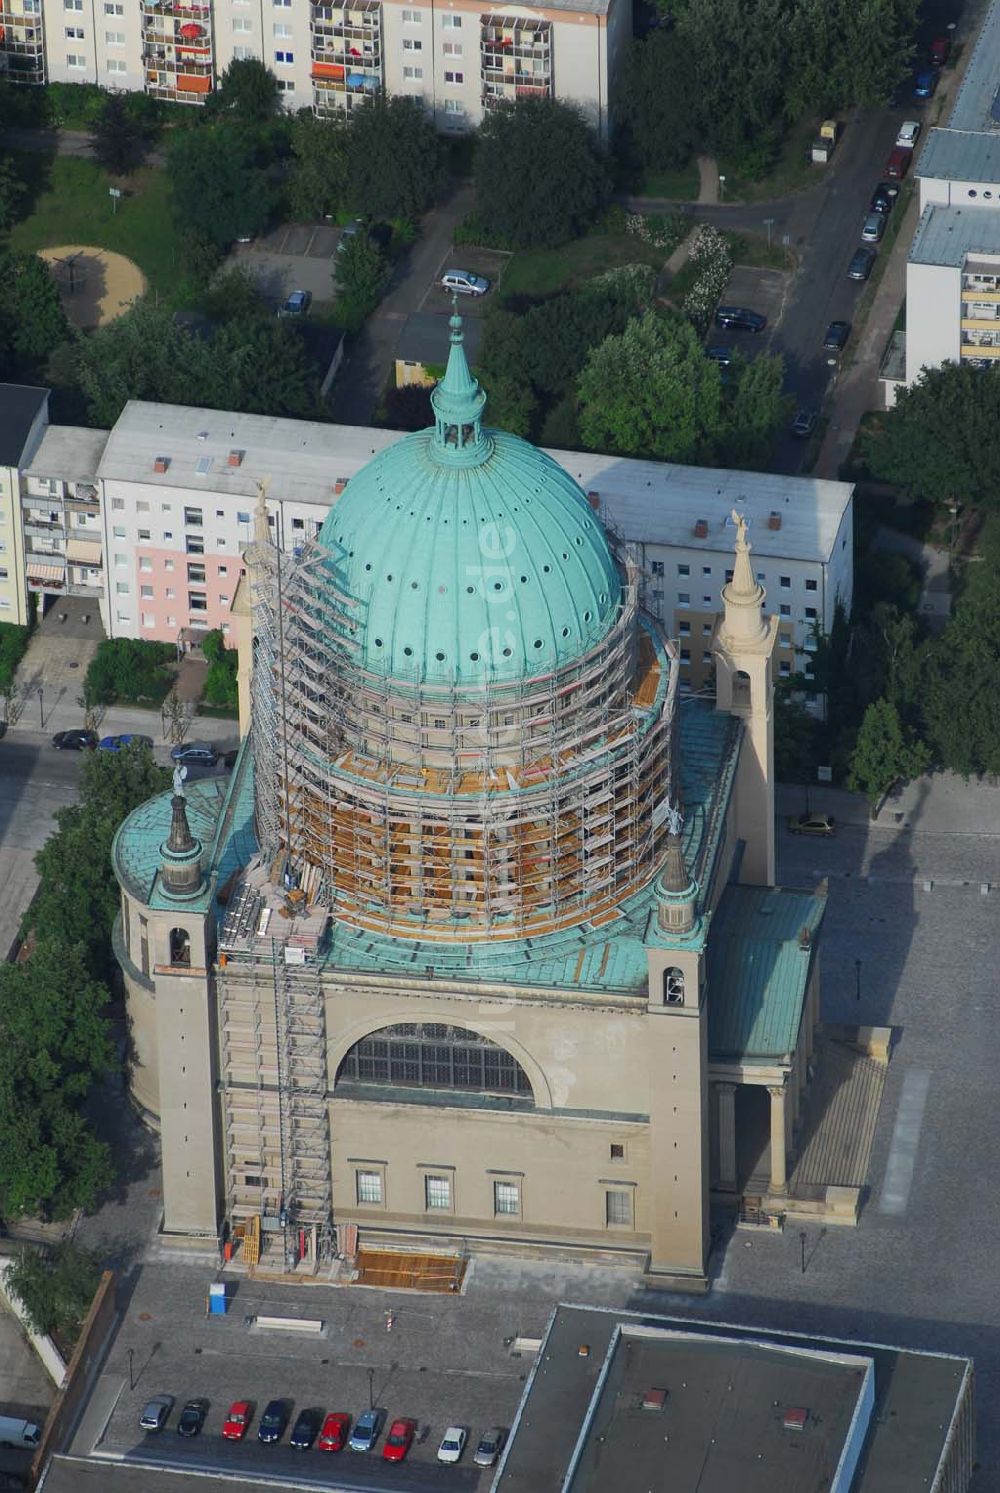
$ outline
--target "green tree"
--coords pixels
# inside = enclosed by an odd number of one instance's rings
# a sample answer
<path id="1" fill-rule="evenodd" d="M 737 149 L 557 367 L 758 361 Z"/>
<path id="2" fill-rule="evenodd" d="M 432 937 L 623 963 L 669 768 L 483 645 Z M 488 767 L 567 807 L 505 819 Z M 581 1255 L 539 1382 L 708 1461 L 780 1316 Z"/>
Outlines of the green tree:
<path id="1" fill-rule="evenodd" d="M 335 255 L 333 269 L 336 291 L 336 313 L 339 324 L 353 333 L 360 328 L 377 306 L 388 282 L 390 272 L 389 267 L 378 245 L 366 233 L 358 233 L 349 240 L 343 250 Z"/>
<path id="2" fill-rule="evenodd" d="M 207 387 L 211 397 L 205 402 L 220 409 L 234 408 L 244 412 L 277 415 L 295 418 L 315 418 L 320 412 L 317 370 L 310 359 L 302 333 L 295 323 L 271 317 L 240 321 L 234 319 L 221 328 L 211 345 L 214 374 Z"/>
<path id="3" fill-rule="evenodd" d="M 580 235 L 595 219 L 611 190 L 607 159 L 593 131 L 576 108 L 556 99 L 521 99 L 511 106 L 488 113 L 479 129 L 474 158 L 474 176 L 478 216 L 488 233 L 519 247 L 555 246 Z"/>
<path id="4" fill-rule="evenodd" d="M 293 218 L 309 221 L 335 215 L 345 204 L 348 187 L 348 149 L 351 126 L 346 115 L 320 116 L 303 110 L 295 118 L 291 127 L 292 160 L 289 187 L 289 202 Z"/>
<path id="5" fill-rule="evenodd" d="M 896 706 L 885 698 L 871 703 L 864 714 L 851 760 L 848 783 L 851 790 L 866 795 L 874 809 L 897 780 L 919 777 L 930 765 L 930 753 L 924 743 L 917 740 L 903 725 Z"/>
<path id="6" fill-rule="evenodd" d="M 201 392 L 212 384 L 214 376 L 209 345 L 175 322 L 172 310 L 147 298 L 136 302 L 127 313 L 91 333 L 76 339 L 76 374 L 92 423 L 99 427 L 113 426 L 130 398 L 173 403 L 201 403 Z"/>
<path id="7" fill-rule="evenodd" d="M 7 1284 L 23 1307 L 33 1331 L 41 1335 L 57 1333 L 70 1340 L 75 1339 L 90 1307 L 101 1277 L 101 1268 L 96 1255 L 65 1240 L 46 1253 L 24 1245 L 13 1255 L 7 1275 Z"/>
<path id="8" fill-rule="evenodd" d="M 0 254 L 0 377 L 12 381 L 39 375 L 52 351 L 69 336 L 69 329 L 54 279 L 46 263 L 34 254 L 21 254 L 8 251 Z"/>
<path id="9" fill-rule="evenodd" d="M 817 758 L 818 732 L 816 720 L 801 701 L 794 696 L 788 680 L 781 680 L 776 687 L 774 697 L 774 773 L 777 781 L 807 783 L 814 781 Z"/>
<path id="10" fill-rule="evenodd" d="M 85 680 L 85 694 L 90 704 L 102 703 L 152 701 L 157 702 L 163 699 L 170 689 L 173 678 L 164 665 L 175 657 L 172 645 L 145 640 L 121 638 L 104 640 L 98 646 L 88 668 Z"/>
<path id="11" fill-rule="evenodd" d="M 992 366 L 984 370 L 948 363 L 932 369 L 925 369 L 914 384 L 899 393 L 895 404 L 863 441 L 863 453 L 872 472 L 904 490 L 909 495 L 945 505 L 955 500 L 1000 512 L 1000 445 L 994 437 L 1000 418 L 1000 367 Z"/>
<path id="12" fill-rule="evenodd" d="M 529 375 L 537 390 L 549 395 L 561 396 L 574 384 L 590 351 L 611 335 L 623 332 L 628 320 L 644 308 L 637 297 L 616 295 L 606 290 L 597 289 L 586 293 L 569 293 L 557 296 L 530 310 L 525 318 L 525 361 Z M 652 294 L 651 273 L 648 293 Z"/>
<path id="13" fill-rule="evenodd" d="M 0 691 L 6 691 L 13 682 L 16 670 L 27 648 L 31 630 L 26 626 L 0 622 Z"/>
<path id="14" fill-rule="evenodd" d="M 90 1208 L 113 1174 L 106 1146 L 94 1135 L 83 1110 L 92 1086 L 112 1068 L 113 1054 L 104 1013 L 108 998 L 106 987 L 91 973 L 83 947 L 66 942 L 61 911 L 50 926 L 59 932 L 40 939 L 27 962 L 0 966 L 0 1152 L 5 1160 L 0 1172 L 0 1217 L 37 1213 L 66 1218 L 77 1207 Z"/>
<path id="15" fill-rule="evenodd" d="M 202 650 L 209 665 L 203 693 L 206 703 L 217 707 L 235 709 L 238 704 L 238 650 L 227 648 L 221 630 L 215 630 L 206 634 L 202 642 Z"/>
<path id="16" fill-rule="evenodd" d="M 19 173 L 12 157 L 3 154 L 0 158 L 0 233 L 6 233 L 16 220 L 27 190 L 26 185 Z"/>
<path id="17" fill-rule="evenodd" d="M 367 107 L 353 114 L 347 142 L 347 196 L 352 205 L 362 214 L 381 219 L 418 219 L 429 209 L 443 185 L 445 174 L 444 145 L 420 99 L 379 94 Z"/>
<path id="18" fill-rule="evenodd" d="M 174 216 L 186 232 L 196 232 L 222 247 L 243 236 L 261 233 L 275 212 L 278 196 L 271 144 L 260 132 L 245 127 L 238 119 L 225 119 L 217 123 L 175 132 L 168 149 L 167 164 Z"/>
<path id="19" fill-rule="evenodd" d="M 710 461 L 723 424 L 722 382 L 719 366 L 707 358 L 691 325 L 678 315 L 648 314 L 630 321 L 621 335 L 610 337 L 592 351 L 577 384 L 580 434 L 585 447 L 593 450 L 682 462 Z"/>
<path id="20" fill-rule="evenodd" d="M 537 402 L 528 371 L 526 319 L 494 303 L 485 319 L 479 364 L 483 384 L 488 396 L 486 416 L 489 424 L 526 438 L 530 435 L 537 410 Z"/>
<path id="21" fill-rule="evenodd" d="M 1000 697 L 995 684 L 1000 671 L 1000 518 L 990 517 L 980 538 L 980 561 L 966 567 L 963 589 L 943 634 L 929 645 L 920 684 L 919 698 L 929 742 L 945 766 L 963 774 L 1000 773 Z"/>
<path id="22" fill-rule="evenodd" d="M 280 109 L 280 91 L 277 76 L 257 57 L 232 60 L 222 73 L 217 86 L 206 102 L 206 110 L 209 115 L 227 115 L 250 124 L 271 119 Z"/>
<path id="23" fill-rule="evenodd" d="M 784 363 L 780 356 L 765 354 L 739 366 L 731 383 L 726 386 L 725 427 L 715 459 L 728 467 L 765 468 L 772 455 L 776 437 L 787 423 L 794 401 L 783 393 Z"/>
<path id="24" fill-rule="evenodd" d="M 702 109 L 694 58 L 687 42 L 674 31 L 657 27 L 644 38 L 633 40 L 615 84 L 612 110 L 615 121 L 614 147 L 616 155 L 627 165 L 662 170 L 677 170 L 687 165 L 700 141 Z"/>
<path id="25" fill-rule="evenodd" d="M 149 141 L 149 126 L 130 109 L 127 95 L 119 93 L 111 93 L 106 97 L 91 134 L 94 155 L 100 165 L 110 173 L 122 176 L 130 174 L 143 163 Z"/>

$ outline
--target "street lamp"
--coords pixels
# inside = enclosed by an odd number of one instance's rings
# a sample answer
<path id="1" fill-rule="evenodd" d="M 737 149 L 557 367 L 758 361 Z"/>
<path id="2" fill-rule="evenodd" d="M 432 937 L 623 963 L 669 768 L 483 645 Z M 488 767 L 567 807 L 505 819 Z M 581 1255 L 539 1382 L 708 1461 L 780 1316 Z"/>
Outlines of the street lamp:
<path id="1" fill-rule="evenodd" d="M 375 1371 L 374 1367 L 369 1367 L 367 1370 L 369 1385 L 369 1408 L 374 1410 L 374 1393 L 373 1386 Z"/>
<path id="2" fill-rule="evenodd" d="M 861 971 L 862 963 L 860 959 L 855 959 L 856 986 L 856 1001 L 860 1002 L 861 996 Z"/>
<path id="3" fill-rule="evenodd" d="M 806 1251 L 807 1235 L 805 1231 L 801 1231 L 799 1237 L 800 1237 L 801 1259 L 801 1272 L 804 1276 L 806 1272 Z"/>
<path id="4" fill-rule="evenodd" d="M 44 729 L 43 696 L 43 686 L 39 683 L 38 690 L 38 694 L 40 718 L 40 728 Z"/>
<path id="5" fill-rule="evenodd" d="M 724 199 L 724 191 L 726 180 L 726 176 L 720 173 L 718 180 L 719 180 L 719 196 L 720 204 Z"/>
<path id="6" fill-rule="evenodd" d="M 135 1386 L 133 1369 L 134 1349 L 129 1346 L 127 1353 L 129 1372 L 129 1383 L 130 1391 L 134 1391 Z"/>
<path id="7" fill-rule="evenodd" d="M 957 536 L 957 523 L 960 506 L 957 501 L 949 504 L 949 512 L 951 516 L 950 534 L 949 541 L 949 561 L 953 561 L 955 545 Z"/>
<path id="8" fill-rule="evenodd" d="M 776 220 L 772 217 L 767 217 L 764 222 L 767 232 L 767 240 L 768 250 L 770 250 L 772 243 L 772 231 Z"/>

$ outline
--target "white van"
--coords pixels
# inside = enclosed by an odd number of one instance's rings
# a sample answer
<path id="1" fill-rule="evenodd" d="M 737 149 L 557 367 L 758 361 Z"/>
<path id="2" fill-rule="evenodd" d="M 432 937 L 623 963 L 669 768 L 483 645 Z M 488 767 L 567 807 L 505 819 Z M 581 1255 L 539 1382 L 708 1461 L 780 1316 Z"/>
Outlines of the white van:
<path id="1" fill-rule="evenodd" d="M 39 1444 L 42 1432 L 38 1425 L 24 1419 L 0 1415 L 0 1448 L 8 1449 L 15 1448 L 35 1449 Z"/>

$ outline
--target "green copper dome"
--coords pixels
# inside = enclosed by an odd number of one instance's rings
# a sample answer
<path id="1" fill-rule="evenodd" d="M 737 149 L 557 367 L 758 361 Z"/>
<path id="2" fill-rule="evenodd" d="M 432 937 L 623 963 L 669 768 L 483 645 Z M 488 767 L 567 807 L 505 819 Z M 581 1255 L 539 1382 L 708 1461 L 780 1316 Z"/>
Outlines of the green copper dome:
<path id="1" fill-rule="evenodd" d="M 580 488 L 553 459 L 513 435 L 481 427 L 485 395 L 469 370 L 462 345 L 461 319 L 454 315 L 447 373 L 431 396 L 437 425 L 390 446 L 353 477 L 325 521 L 318 540 L 331 554 L 339 586 L 361 605 L 363 664 L 377 673 L 438 683 L 479 684 L 541 674 L 578 656 L 604 636 L 617 613 L 622 583 L 602 529 Z"/>

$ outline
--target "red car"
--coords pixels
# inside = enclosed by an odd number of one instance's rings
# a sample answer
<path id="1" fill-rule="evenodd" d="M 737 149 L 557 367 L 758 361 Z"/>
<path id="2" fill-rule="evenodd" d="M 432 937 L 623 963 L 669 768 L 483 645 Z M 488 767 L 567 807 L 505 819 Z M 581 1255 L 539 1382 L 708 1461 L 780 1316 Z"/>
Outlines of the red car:
<path id="1" fill-rule="evenodd" d="M 399 1462 L 404 1460 L 412 1444 L 417 1429 L 416 1422 L 411 1419 L 402 1418 L 393 1420 L 383 1446 L 383 1459 L 392 1462 Z"/>
<path id="2" fill-rule="evenodd" d="M 222 1435 L 225 1439 L 241 1441 L 245 1436 L 251 1420 L 253 1408 L 250 1401 L 239 1401 L 232 1404 L 222 1428 Z"/>
<path id="3" fill-rule="evenodd" d="M 951 44 L 949 37 L 937 37 L 931 43 L 929 50 L 929 55 L 932 66 L 941 67 L 947 62 L 950 52 Z"/>
<path id="4" fill-rule="evenodd" d="M 344 1448 L 351 1422 L 351 1418 L 348 1414 L 335 1412 L 327 1415 L 324 1421 L 316 1444 L 318 1449 L 322 1451 L 339 1451 Z"/>

